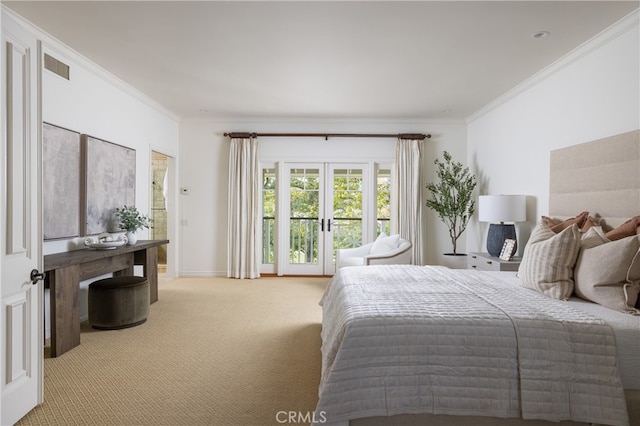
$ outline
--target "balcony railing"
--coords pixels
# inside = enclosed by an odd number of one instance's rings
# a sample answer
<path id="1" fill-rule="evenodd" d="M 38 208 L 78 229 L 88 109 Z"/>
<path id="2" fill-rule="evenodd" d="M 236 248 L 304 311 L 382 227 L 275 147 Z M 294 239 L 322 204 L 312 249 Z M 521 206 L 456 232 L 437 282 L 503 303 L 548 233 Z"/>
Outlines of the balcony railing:
<path id="1" fill-rule="evenodd" d="M 291 217 L 289 223 L 290 234 L 289 255 L 289 260 L 291 264 L 317 264 L 318 260 L 317 233 L 319 232 L 318 225 L 319 221 L 318 218 L 303 217 L 297 218 Z"/>
<path id="2" fill-rule="evenodd" d="M 262 230 L 262 264 L 273 264 L 275 261 L 275 256 L 274 252 L 275 246 L 275 217 L 267 217 L 263 217 Z"/>
<path id="3" fill-rule="evenodd" d="M 289 220 L 289 234 L 290 242 L 289 261 L 294 264 L 317 264 L 318 250 L 317 244 L 319 228 L 319 219 L 307 217 L 297 218 L 292 216 Z M 333 259 L 338 248 L 350 248 L 362 245 L 362 218 L 333 218 L 331 222 L 331 231 L 333 235 Z M 262 264 L 271 264 L 275 263 L 275 218 L 264 216 L 262 227 Z M 390 234 L 390 219 L 377 219 L 377 234 L 383 232 Z"/>

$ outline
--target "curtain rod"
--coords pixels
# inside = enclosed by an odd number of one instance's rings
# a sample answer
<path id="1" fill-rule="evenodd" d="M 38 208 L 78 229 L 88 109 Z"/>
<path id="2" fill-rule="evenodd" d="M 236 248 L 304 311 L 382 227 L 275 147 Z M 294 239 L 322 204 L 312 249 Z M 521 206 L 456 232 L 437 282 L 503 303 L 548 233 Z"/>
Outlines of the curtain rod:
<path id="1" fill-rule="evenodd" d="M 405 134 L 351 134 L 329 133 L 260 133 L 238 132 L 228 132 L 223 135 L 232 138 L 281 137 L 324 137 L 327 141 L 330 137 L 333 138 L 337 137 L 346 138 L 394 138 L 407 139 L 422 140 L 431 138 L 431 134 L 413 134 L 409 133 Z"/>

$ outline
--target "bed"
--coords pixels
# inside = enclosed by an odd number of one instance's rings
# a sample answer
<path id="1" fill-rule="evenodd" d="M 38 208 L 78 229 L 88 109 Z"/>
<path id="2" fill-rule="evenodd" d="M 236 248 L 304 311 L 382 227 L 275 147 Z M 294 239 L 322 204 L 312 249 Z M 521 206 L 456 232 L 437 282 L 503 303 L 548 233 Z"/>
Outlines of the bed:
<path id="1" fill-rule="evenodd" d="M 638 425 L 640 401 L 640 316 L 575 297 L 550 297 L 544 290 L 527 288 L 526 274 L 454 270 L 439 266 L 383 265 L 379 266 L 343 268 L 331 281 L 323 297 L 322 366 L 318 403 L 314 417 L 318 424 L 343 425 L 423 424 L 446 425 L 492 425 L 579 424 Z M 586 203 L 602 225 L 611 229 L 640 214 L 640 132 L 632 132 L 603 140 L 555 151 L 551 153 L 550 212 L 561 221 Z M 536 227 L 529 241 L 535 241 Z M 575 234 L 577 225 L 568 228 Z"/>

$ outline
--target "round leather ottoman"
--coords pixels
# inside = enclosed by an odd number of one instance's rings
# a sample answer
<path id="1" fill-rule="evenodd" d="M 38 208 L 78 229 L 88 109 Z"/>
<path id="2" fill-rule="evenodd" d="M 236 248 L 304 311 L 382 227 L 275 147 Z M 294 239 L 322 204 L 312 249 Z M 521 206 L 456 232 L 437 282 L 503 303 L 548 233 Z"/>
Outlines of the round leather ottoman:
<path id="1" fill-rule="evenodd" d="M 89 284 L 88 304 L 89 321 L 92 327 L 98 329 L 119 329 L 136 326 L 146 321 L 149 309 L 150 300 L 148 280 L 144 277 L 132 276 L 121 276 L 110 278 L 102 279 Z"/>

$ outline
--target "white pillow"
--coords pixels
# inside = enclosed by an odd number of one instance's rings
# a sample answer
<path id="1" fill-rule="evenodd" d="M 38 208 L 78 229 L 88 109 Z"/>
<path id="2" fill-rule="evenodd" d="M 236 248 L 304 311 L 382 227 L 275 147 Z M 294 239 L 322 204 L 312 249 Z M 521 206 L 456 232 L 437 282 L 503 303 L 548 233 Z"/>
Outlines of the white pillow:
<path id="1" fill-rule="evenodd" d="M 371 249 L 369 254 L 373 255 L 378 254 L 384 254 L 394 250 L 398 247 L 400 236 L 399 234 L 396 234 L 389 236 L 383 233 L 381 233 L 376 240 L 373 245 Z"/>

